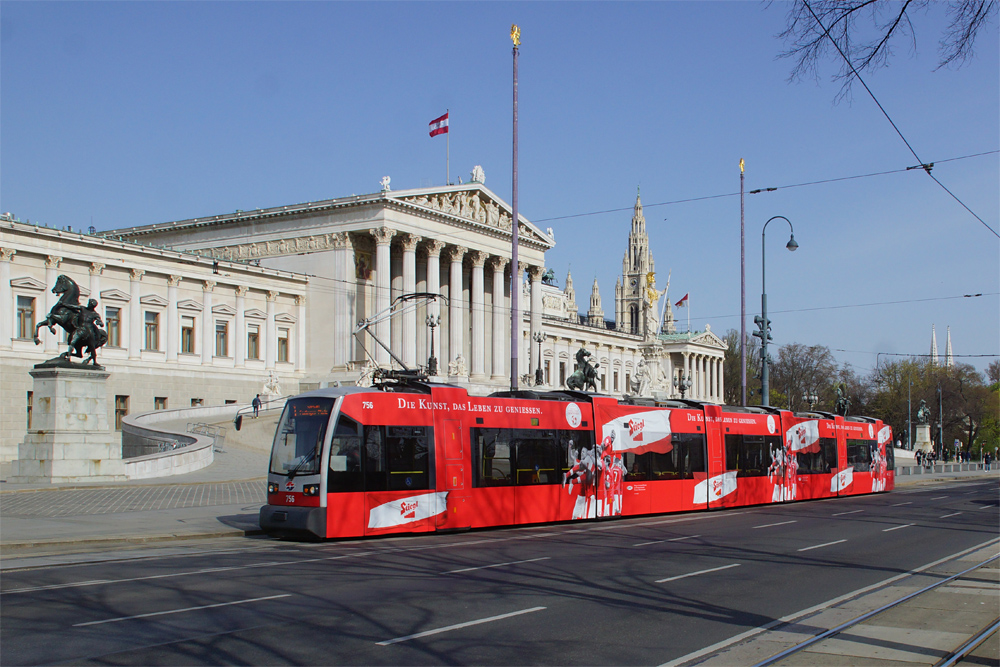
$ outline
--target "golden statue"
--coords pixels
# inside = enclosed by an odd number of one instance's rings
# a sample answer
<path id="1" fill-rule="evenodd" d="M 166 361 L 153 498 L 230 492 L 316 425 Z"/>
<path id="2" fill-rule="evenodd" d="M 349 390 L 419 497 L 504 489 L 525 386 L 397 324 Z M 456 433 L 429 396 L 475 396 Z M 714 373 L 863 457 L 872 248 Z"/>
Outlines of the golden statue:
<path id="1" fill-rule="evenodd" d="M 646 336 L 654 336 L 659 333 L 660 320 L 660 315 L 657 310 L 657 306 L 661 295 L 668 290 L 657 290 L 655 284 L 655 272 L 650 271 L 646 275 L 646 299 L 644 304 L 646 320 Z M 668 289 L 669 287 L 669 278 L 668 280 Z"/>
<path id="2" fill-rule="evenodd" d="M 515 47 L 520 47 L 520 31 L 519 27 L 514 23 L 511 28 L 510 36 L 512 40 Z"/>

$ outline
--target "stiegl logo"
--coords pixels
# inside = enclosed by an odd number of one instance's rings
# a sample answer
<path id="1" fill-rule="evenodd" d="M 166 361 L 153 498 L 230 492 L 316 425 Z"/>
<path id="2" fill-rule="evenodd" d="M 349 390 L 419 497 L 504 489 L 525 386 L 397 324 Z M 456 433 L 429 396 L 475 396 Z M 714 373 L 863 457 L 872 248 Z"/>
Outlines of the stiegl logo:
<path id="1" fill-rule="evenodd" d="M 631 438 L 635 441 L 642 441 L 642 432 L 645 426 L 645 420 L 629 420 L 627 424 L 629 431 L 630 438 Z"/>
<path id="2" fill-rule="evenodd" d="M 415 518 L 416 510 L 418 506 L 418 501 L 411 502 L 402 502 L 400 507 L 401 509 L 400 513 L 403 518 L 407 518 L 411 519 Z"/>

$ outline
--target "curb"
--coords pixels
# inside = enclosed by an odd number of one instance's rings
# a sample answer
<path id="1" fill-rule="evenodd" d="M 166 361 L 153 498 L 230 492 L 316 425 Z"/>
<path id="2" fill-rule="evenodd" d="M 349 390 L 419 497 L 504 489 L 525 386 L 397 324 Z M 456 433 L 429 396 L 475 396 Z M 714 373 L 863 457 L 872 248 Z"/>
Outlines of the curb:
<path id="1" fill-rule="evenodd" d="M 189 482 L 136 484 L 124 483 L 116 485 L 104 485 L 100 484 L 90 485 L 57 486 L 15 489 L 0 489 L 0 495 L 23 493 L 50 492 L 82 490 L 113 490 L 147 488 L 194 486 L 213 484 L 247 483 L 259 481 L 266 482 L 267 476 L 250 478 L 212 481 Z"/>
<path id="2" fill-rule="evenodd" d="M 12 553 L 35 548 L 77 546 L 85 547 L 156 543 L 175 540 L 206 539 L 224 537 L 244 537 L 261 535 L 266 534 L 261 528 L 255 529 L 235 529 L 185 534 L 166 534 L 137 537 L 84 538 L 73 540 L 47 540 L 16 542 L 7 542 L 0 544 L 0 555 L 12 556 Z"/>

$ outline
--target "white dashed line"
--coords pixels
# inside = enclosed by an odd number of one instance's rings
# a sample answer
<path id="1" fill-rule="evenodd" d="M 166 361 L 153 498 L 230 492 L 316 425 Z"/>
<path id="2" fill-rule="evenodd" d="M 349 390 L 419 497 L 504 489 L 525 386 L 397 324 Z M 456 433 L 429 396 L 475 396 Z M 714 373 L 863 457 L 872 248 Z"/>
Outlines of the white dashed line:
<path id="1" fill-rule="evenodd" d="M 441 633 L 485 623 L 496 621 L 524 614 L 545 610 L 547 607 L 534 607 L 528 609 L 457 624 L 440 628 L 409 635 L 376 643 L 377 645 L 384 646 Z"/>
<path id="2" fill-rule="evenodd" d="M 833 542 L 825 543 L 804 548 L 798 549 L 799 552 L 802 552 L 842 543 L 847 541 L 846 539 L 842 539 Z"/>
<path id="3" fill-rule="evenodd" d="M 710 573 L 740 566 L 740 564 L 738 563 L 728 565 L 704 570 L 685 574 L 658 580 L 654 583 L 663 583 L 673 581 L 703 574 Z"/>
<path id="4" fill-rule="evenodd" d="M 883 530 L 882 532 L 889 532 L 898 529 L 908 527 L 915 525 L 915 524 L 910 523 L 912 524 L 907 524 L 896 526 L 889 528 Z"/>
<path id="5" fill-rule="evenodd" d="M 186 612 L 191 611 L 229 606 L 288 597 L 292 594 L 282 594 L 280 595 L 271 596 L 221 603 L 157 612 L 136 615 L 74 624 L 73 627 L 79 627 L 110 623 L 128 620 L 152 617 Z"/>
<path id="6" fill-rule="evenodd" d="M 540 561 L 549 559 L 552 557 L 541 557 L 532 559 L 509 562 L 466 568 L 444 572 L 443 574 L 451 574 L 467 572 L 477 570 L 501 567 L 510 565 Z"/>

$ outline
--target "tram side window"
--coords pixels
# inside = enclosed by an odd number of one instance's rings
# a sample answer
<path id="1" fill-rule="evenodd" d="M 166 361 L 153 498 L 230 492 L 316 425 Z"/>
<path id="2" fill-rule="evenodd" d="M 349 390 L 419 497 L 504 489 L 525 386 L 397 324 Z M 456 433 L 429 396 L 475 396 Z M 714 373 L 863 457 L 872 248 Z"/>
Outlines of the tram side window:
<path id="1" fill-rule="evenodd" d="M 475 471 L 474 478 L 474 486 L 482 487 L 508 486 L 512 484 L 512 472 L 513 449 L 511 445 L 512 431 L 507 429 L 485 428 L 474 428 L 471 433 L 472 453 Z"/>
<path id="2" fill-rule="evenodd" d="M 560 447 L 553 430 L 540 430 L 518 429 L 514 431 L 516 447 L 515 457 L 516 463 L 516 485 L 562 483 L 560 462 L 567 458 L 560 455 Z"/>
<path id="3" fill-rule="evenodd" d="M 357 492 L 364 490 L 364 479 L 362 473 L 361 448 L 361 427 L 356 421 L 343 414 L 339 417 L 331 442 L 327 491 L 331 493 L 344 492 Z"/>
<path id="4" fill-rule="evenodd" d="M 854 472 L 869 472 L 871 468 L 872 454 L 872 449 L 877 446 L 875 441 L 865 440 L 852 440 L 848 439 L 846 444 L 847 454 L 847 464 L 853 466 Z"/>
<path id="5" fill-rule="evenodd" d="M 394 426 L 387 426 L 385 445 L 388 463 L 388 482 L 389 490 L 420 490 L 432 488 L 434 484 L 429 446 L 432 440 L 432 429 L 428 427 Z"/>
<path id="6" fill-rule="evenodd" d="M 388 478 L 386 468 L 386 459 L 384 441 L 384 426 L 366 426 L 364 442 L 364 463 L 365 491 L 384 491 L 388 489 Z"/>
<path id="7" fill-rule="evenodd" d="M 890 470 L 894 470 L 894 450 L 891 442 L 886 444 L 885 448 L 886 454 L 886 469 L 892 471 Z"/>
<path id="8" fill-rule="evenodd" d="M 705 439 L 703 434 L 696 434 L 674 433 L 671 438 L 672 448 L 667 454 L 651 452 L 641 455 L 650 457 L 651 476 L 653 480 L 692 479 L 695 472 L 705 472 Z"/>
<path id="9" fill-rule="evenodd" d="M 622 454 L 623 463 L 626 469 L 625 481 L 644 481 L 649 479 L 649 474 L 650 456 L 647 454 L 637 454 L 633 452 L 626 452 Z"/>
<path id="10" fill-rule="evenodd" d="M 800 452 L 796 454 L 797 474 L 829 474 L 837 468 L 837 443 L 835 438 L 820 438 L 818 442 L 821 450 L 817 452 Z"/>
<path id="11" fill-rule="evenodd" d="M 782 447 L 781 438 L 777 436 L 769 436 L 742 434 L 725 434 L 726 466 L 727 470 L 737 470 L 737 477 L 749 477 L 766 476 L 773 460 L 772 452 L 780 451 Z"/>

